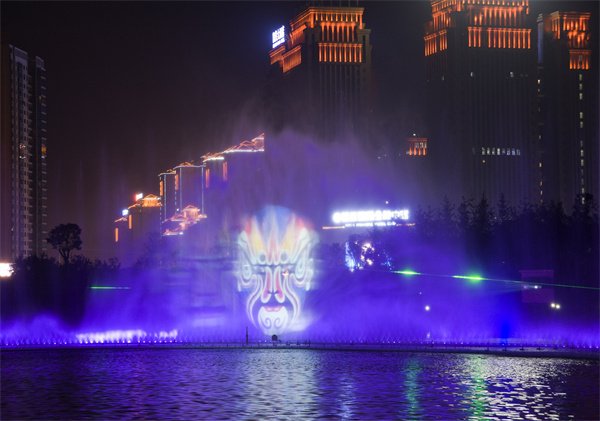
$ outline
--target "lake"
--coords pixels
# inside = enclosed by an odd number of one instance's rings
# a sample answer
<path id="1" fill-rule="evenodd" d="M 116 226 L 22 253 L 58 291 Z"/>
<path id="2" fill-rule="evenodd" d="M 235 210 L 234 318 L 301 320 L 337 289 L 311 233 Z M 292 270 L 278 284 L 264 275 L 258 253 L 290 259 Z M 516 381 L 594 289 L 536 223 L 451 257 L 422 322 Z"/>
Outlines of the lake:
<path id="1" fill-rule="evenodd" d="M 349 419 L 542 419 L 597 419 L 599 415 L 599 360 L 444 353 L 381 351 L 351 351 L 300 349 L 267 349 L 84 348 L 70 349 L 4 350 L 1 354 L 1 419 L 263 419 L 267 418 L 288 419 L 340 418 Z"/>

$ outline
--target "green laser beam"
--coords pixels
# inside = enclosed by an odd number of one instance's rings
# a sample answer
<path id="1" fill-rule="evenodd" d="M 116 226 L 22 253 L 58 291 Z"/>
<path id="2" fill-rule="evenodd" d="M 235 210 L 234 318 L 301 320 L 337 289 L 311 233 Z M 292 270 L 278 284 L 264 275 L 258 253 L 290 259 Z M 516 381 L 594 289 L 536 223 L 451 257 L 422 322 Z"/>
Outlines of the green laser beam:
<path id="1" fill-rule="evenodd" d="M 410 276 L 421 275 L 421 273 L 411 270 L 402 270 L 400 271 L 394 271 L 394 273 L 403 274 L 401 275 Z"/>
<path id="2" fill-rule="evenodd" d="M 131 287 L 113 286 L 102 286 L 94 285 L 89 287 L 91 288 L 89 289 L 96 290 L 129 290 L 130 288 Z"/>
<path id="3" fill-rule="evenodd" d="M 453 275 L 452 278 L 459 279 L 463 279 L 475 282 L 480 282 L 484 280 L 490 280 L 490 279 L 482 277 L 478 275 Z"/>
<path id="4" fill-rule="evenodd" d="M 393 273 L 409 276 L 416 276 L 439 277 L 446 278 L 463 279 L 478 283 L 482 281 L 499 282 L 516 284 L 521 285 L 536 285 L 561 288 L 581 289 L 586 290 L 600 291 L 600 287 L 596 287 L 573 284 L 560 284 L 556 283 L 524 281 L 507 279 L 500 279 L 488 278 L 477 275 L 455 275 L 433 274 L 423 273 L 410 270 L 403 270 L 399 271 L 393 271 Z"/>

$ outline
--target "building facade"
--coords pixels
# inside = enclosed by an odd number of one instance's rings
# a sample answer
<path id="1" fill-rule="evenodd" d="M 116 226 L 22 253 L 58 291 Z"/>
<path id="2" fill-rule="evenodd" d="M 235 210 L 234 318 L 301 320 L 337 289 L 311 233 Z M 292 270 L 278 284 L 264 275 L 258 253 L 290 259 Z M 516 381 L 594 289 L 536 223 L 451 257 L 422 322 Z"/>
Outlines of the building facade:
<path id="1" fill-rule="evenodd" d="M 26 52 L 12 45 L 2 44 L 2 73 L 1 77 L 2 101 L 0 164 L 0 197 L 0 258 L 10 260 L 23 256 L 40 255 L 47 252 L 47 104 L 47 87 L 45 63 L 40 57 L 32 57 Z"/>
<path id="2" fill-rule="evenodd" d="M 130 266 L 143 256 L 144 250 L 152 240 L 152 236 L 158 237 L 160 233 L 161 201 L 160 197 L 153 194 L 137 194 L 134 203 L 122 211 L 122 216 L 114 221 L 114 240 L 119 260 L 125 266 Z"/>
<path id="3" fill-rule="evenodd" d="M 267 107 L 270 111 L 271 123 L 276 131 L 291 128 L 326 141 L 333 141 L 337 136 L 352 135 L 367 142 L 371 105 L 371 55 L 370 32 L 363 21 L 364 8 L 355 7 L 309 7 L 290 22 L 289 32 L 285 25 L 273 32 L 273 44 L 269 56 L 272 65 Z"/>
<path id="4" fill-rule="evenodd" d="M 576 199 L 584 201 L 587 194 L 598 195 L 598 82 L 597 57 L 593 57 L 589 12 L 567 12 L 558 11 L 545 15 L 538 15 L 538 75 L 537 84 L 539 127 L 537 139 L 538 150 L 537 161 L 537 183 L 540 202 L 559 201 L 568 211 Z"/>
<path id="5" fill-rule="evenodd" d="M 533 161 L 533 139 L 535 135 L 535 59 L 528 0 L 431 0 L 432 19 L 426 26 L 424 41 L 427 75 L 428 153 L 431 157 L 432 171 L 438 191 L 457 201 L 464 197 L 478 200 L 483 196 L 495 204 L 502 195 L 514 204 L 532 200 L 534 193 Z"/>

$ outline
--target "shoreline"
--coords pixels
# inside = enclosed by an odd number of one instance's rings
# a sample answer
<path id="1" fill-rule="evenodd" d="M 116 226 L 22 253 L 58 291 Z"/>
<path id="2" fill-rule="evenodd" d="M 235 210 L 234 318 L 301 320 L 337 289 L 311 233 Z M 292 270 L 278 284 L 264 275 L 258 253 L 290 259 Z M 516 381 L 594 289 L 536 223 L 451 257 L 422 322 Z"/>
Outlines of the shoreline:
<path id="1" fill-rule="evenodd" d="M 538 346 L 513 344 L 501 345 L 464 345 L 432 344 L 416 344 L 404 343 L 398 344 L 376 343 L 316 343 L 312 342 L 292 343 L 282 343 L 260 342 L 249 343 L 203 342 L 181 342 L 174 341 L 157 343 L 150 342 L 69 344 L 40 344 L 6 345 L 0 346 L 0 352 L 11 352 L 45 350 L 89 350 L 108 349 L 112 350 L 177 349 L 222 350 L 289 350 L 363 352 L 433 353 L 440 354 L 472 354 L 514 357 L 557 358 L 600 360 L 600 350 L 596 347 Z"/>

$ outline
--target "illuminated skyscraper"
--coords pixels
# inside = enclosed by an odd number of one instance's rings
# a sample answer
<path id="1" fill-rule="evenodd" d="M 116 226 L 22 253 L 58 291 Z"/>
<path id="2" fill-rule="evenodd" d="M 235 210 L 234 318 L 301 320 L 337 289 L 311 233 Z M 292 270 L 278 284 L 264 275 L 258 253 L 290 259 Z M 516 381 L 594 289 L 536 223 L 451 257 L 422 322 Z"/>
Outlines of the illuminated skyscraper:
<path id="1" fill-rule="evenodd" d="M 528 0 L 431 0 L 432 19 L 426 26 L 424 41 L 427 71 L 428 99 L 427 113 L 429 133 L 428 156 L 431 156 L 436 184 L 441 192 L 456 200 L 463 196 L 478 200 L 483 195 L 494 204 L 503 193 L 507 201 L 517 204 L 524 200 L 531 201 L 534 193 L 532 143 L 535 131 L 534 116 L 535 59 L 531 36 Z"/>
<path id="2" fill-rule="evenodd" d="M 269 54 L 273 72 L 269 95 L 271 114 L 274 126 L 278 129 L 290 127 L 308 134 L 315 135 L 326 141 L 332 140 L 336 135 L 352 134 L 364 139 L 368 132 L 368 123 L 371 110 L 370 100 L 371 58 L 370 29 L 366 29 L 363 20 L 363 7 L 309 7 L 291 21 L 289 30 L 284 26 L 273 32 L 273 47 Z"/>
<path id="3" fill-rule="evenodd" d="M 598 86 L 597 57 L 593 58 L 592 51 L 590 20 L 591 15 L 587 12 L 556 12 L 538 18 L 538 59 L 539 73 L 537 83 L 540 123 L 537 142 L 539 150 L 537 166 L 540 201 L 561 201 L 568 211 L 578 194 L 583 200 L 586 193 L 598 194 Z"/>
<path id="4" fill-rule="evenodd" d="M 1 94 L 2 102 L 0 163 L 0 258 L 12 260 L 20 256 L 39 255 L 47 251 L 47 180 L 46 157 L 47 148 L 46 73 L 44 61 L 38 57 L 30 57 L 27 52 L 11 45 L 2 44 Z"/>

